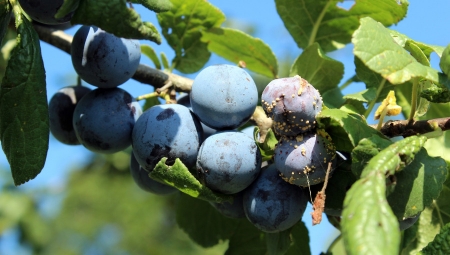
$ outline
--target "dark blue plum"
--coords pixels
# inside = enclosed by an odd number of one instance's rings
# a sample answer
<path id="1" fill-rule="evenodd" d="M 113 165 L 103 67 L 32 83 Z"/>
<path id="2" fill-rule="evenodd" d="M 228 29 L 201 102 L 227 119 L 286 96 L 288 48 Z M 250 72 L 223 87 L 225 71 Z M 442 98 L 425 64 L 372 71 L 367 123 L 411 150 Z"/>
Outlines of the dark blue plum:
<path id="1" fill-rule="evenodd" d="M 213 65 L 202 70 L 195 78 L 190 95 L 191 103 L 193 112 L 198 116 L 203 123 L 212 128 L 219 130 L 225 130 L 234 129 L 240 126 L 249 120 L 253 113 L 256 107 L 258 99 L 258 93 L 256 85 L 250 75 L 244 70 L 236 66 L 228 65 Z"/>
<path id="2" fill-rule="evenodd" d="M 164 157 L 168 158 L 165 164 L 173 164 L 178 157 L 188 168 L 194 167 L 200 145 L 202 141 L 202 130 L 198 119 L 187 107 L 177 104 L 168 104 L 166 105 L 157 105 L 152 107 L 145 111 L 135 124 L 132 135 L 132 144 L 135 156 L 140 165 L 148 171 L 152 171 L 158 162 Z"/>
<path id="3" fill-rule="evenodd" d="M 275 79 L 268 84 L 264 90 L 261 97 L 262 106 L 267 115 L 273 119 L 273 124 L 274 132 L 280 135 L 293 136 L 313 130 L 316 126 L 316 116 L 322 109 L 322 99 L 320 93 L 307 81 L 299 76 L 294 76 L 296 77 Z"/>
<path id="4" fill-rule="evenodd" d="M 157 181 L 149 177 L 149 172 L 145 170 L 140 166 L 135 157 L 132 151 L 130 162 L 130 170 L 132 177 L 135 182 L 142 190 L 158 195 L 166 195 L 176 193 L 177 189 L 170 186 Z"/>
<path id="5" fill-rule="evenodd" d="M 76 136 L 75 131 L 73 127 L 73 116 L 75 108 L 78 103 L 84 95 L 92 90 L 88 88 L 83 86 L 69 86 L 61 89 L 56 93 L 54 94 L 49 102 L 49 127 L 51 132 L 56 139 L 62 143 L 69 145 L 76 145 L 80 144 Z"/>
<path id="6" fill-rule="evenodd" d="M 74 34 L 71 50 L 72 61 L 74 68 L 80 77 L 85 81 L 100 88 L 114 88 L 124 83 L 132 77 L 136 71 L 139 65 L 141 53 L 140 48 L 140 42 L 136 40 L 121 38 L 115 36 L 95 26 L 83 26 Z"/>
<path id="7" fill-rule="evenodd" d="M 85 95 L 76 106 L 73 116 L 73 125 L 78 140 L 88 149 L 95 152 L 104 153 L 114 153 L 122 150 L 131 145 L 131 136 L 134 125 L 137 119 L 142 113 L 141 107 L 129 93 L 122 89 L 118 88 L 112 89 L 95 89 Z"/>
<path id="8" fill-rule="evenodd" d="M 275 149 L 274 162 L 281 176 L 285 181 L 302 187 L 306 187 L 320 183 L 324 181 L 329 162 L 332 162 L 332 170 L 334 170 L 336 166 L 336 151 L 331 139 L 327 133 L 323 131 L 320 131 L 316 133 L 309 133 L 297 136 L 298 137 L 282 137 L 277 145 Z"/>
<path id="9" fill-rule="evenodd" d="M 202 144 L 199 151 L 197 161 L 197 167 L 199 179 L 208 187 L 214 190 L 227 194 L 234 194 L 243 190 L 253 182 L 259 174 L 262 160 L 259 149 L 256 145 L 254 140 L 244 133 L 237 131 L 224 131 L 210 136 Z"/>
<path id="10" fill-rule="evenodd" d="M 232 203 L 226 202 L 220 203 L 210 202 L 211 205 L 223 215 L 229 218 L 246 218 L 243 206 L 243 196 L 244 192 L 243 191 L 238 193 L 233 196 L 233 201 Z"/>
<path id="11" fill-rule="evenodd" d="M 213 134 L 214 134 L 218 131 L 215 129 L 211 128 L 203 123 L 204 122 L 200 122 L 203 130 L 203 139 L 205 139 Z M 191 104 L 190 102 L 190 98 L 188 94 L 184 94 L 186 95 L 182 95 L 177 101 L 177 103 L 185 106 L 192 110 Z"/>
<path id="12" fill-rule="evenodd" d="M 244 209 L 247 219 L 256 227 L 264 232 L 273 233 L 282 231 L 288 229 L 300 221 L 306 208 L 309 197 L 302 188 L 290 184 L 281 179 L 274 164 L 262 169 L 260 176 L 244 191 L 243 202 Z"/>
<path id="13" fill-rule="evenodd" d="M 55 25 L 67 22 L 72 18 L 73 12 L 69 13 L 64 17 L 60 19 L 55 19 L 55 15 L 64 2 L 64 0 L 18 0 L 23 10 L 29 15 L 31 19 L 41 23 L 51 25 Z"/>

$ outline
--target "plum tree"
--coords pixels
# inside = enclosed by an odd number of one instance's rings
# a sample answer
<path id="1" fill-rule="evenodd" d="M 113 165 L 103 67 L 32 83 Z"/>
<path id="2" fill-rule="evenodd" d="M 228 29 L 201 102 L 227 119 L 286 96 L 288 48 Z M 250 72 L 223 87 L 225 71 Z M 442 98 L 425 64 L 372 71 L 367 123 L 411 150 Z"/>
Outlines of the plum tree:
<path id="1" fill-rule="evenodd" d="M 258 93 L 257 88 L 251 76 L 244 70 L 238 67 L 224 64 L 225 65 L 216 65 L 210 66 L 204 69 L 195 77 L 190 96 L 190 100 L 193 112 L 199 117 L 201 121 L 212 128 L 220 130 L 236 128 L 248 121 L 253 113 L 256 107 L 258 99 Z"/>
<path id="2" fill-rule="evenodd" d="M 351 1 L 353 6 L 348 10 L 341 7 L 341 1 L 303 1 L 300 6 L 289 0 L 275 0 L 276 11 L 301 55 L 286 58 L 282 66 L 270 46 L 260 39 L 234 28 L 226 27 L 226 15 L 208 1 L 191 0 L 131 1 L 62 1 L 44 2 L 54 7 L 51 18 L 69 15 L 71 25 L 82 25 L 73 38 L 62 31 L 36 25 L 31 11 L 26 11 L 26 5 L 45 1 L 20 1 L 24 12 L 16 0 L 0 1 L 0 36 L 2 40 L 0 103 L 0 139 L 16 185 L 20 185 L 36 177 L 46 164 L 50 130 L 57 137 L 56 124 L 66 131 L 73 127 L 76 138 L 64 138 L 99 153 L 114 153 L 133 146 L 131 174 L 142 187 L 153 181 L 170 192 L 177 190 L 184 194 L 176 197 L 174 218 L 191 239 L 203 247 L 210 247 L 221 242 L 228 244 L 226 254 L 241 254 L 252 250 L 256 254 L 295 254 L 307 246 L 309 238 L 305 225 L 299 222 L 309 193 L 313 208 L 313 224 L 321 222 L 323 213 L 340 230 L 346 254 L 411 254 L 422 249 L 441 229 L 443 238 L 448 234 L 444 224 L 450 225 L 448 200 L 449 136 L 445 131 L 449 129 L 449 48 L 418 41 L 393 29 L 392 25 L 406 17 L 408 1 L 380 0 L 377 6 L 363 0 Z M 82 79 L 99 88 L 85 94 L 72 112 L 73 100 L 58 104 L 47 100 L 47 75 L 54 71 L 43 66 L 40 39 L 71 55 L 74 68 Z M 133 99 L 131 94 L 115 87 L 127 82 L 130 77 L 152 87 L 144 87 L 147 91 Z M 334 57 L 351 51 L 329 54 L 351 43 L 353 50 L 348 58 L 355 67 L 348 69 Z M 157 13 L 159 27 L 141 19 L 136 4 Z M 175 54 L 171 60 L 151 45 L 139 45 L 147 40 L 159 44 L 165 42 Z M 180 91 L 190 95 L 185 105 L 192 104 L 192 111 L 175 103 Z M 260 132 L 258 137 L 238 132 L 247 122 Z M 383 117 L 402 112 L 402 118 L 384 123 Z M 200 123 L 220 131 L 207 137 Z M 141 112 L 136 100 L 145 100 L 146 112 L 138 119 Z M 213 53 L 229 61 L 222 65 L 210 57 Z M 31 239 L 20 221 L 20 238 Z M 140 63 L 141 50 L 152 64 Z M 106 158 L 129 156 L 126 150 Z M 262 94 L 258 94 L 255 80 L 259 86 L 267 85 Z M 336 159 L 337 150 L 346 155 L 341 162 Z M 439 68 L 432 60 L 431 55 L 441 58 Z M 378 125 L 369 118 L 375 111 Z M 325 175 L 330 164 L 332 175 Z M 49 61 L 60 60 L 55 54 Z M 73 121 L 68 125 L 63 115 Z M 420 223 L 408 228 L 416 219 Z M 40 245 L 36 253 L 45 252 Z M 270 166 L 261 172 L 262 164 Z"/>
<path id="3" fill-rule="evenodd" d="M 34 20 L 41 23 L 51 25 L 55 25 L 63 23 L 67 23 L 71 18 L 74 12 L 71 12 L 59 19 L 55 18 L 55 15 L 60 8 L 63 4 L 65 0 L 18 0 L 23 10 Z"/>
<path id="4" fill-rule="evenodd" d="M 123 150 L 131 145 L 131 135 L 136 121 L 142 113 L 141 107 L 128 92 L 120 88 L 108 89 L 100 89 L 98 88 L 86 94 L 79 102 L 75 108 L 73 115 L 73 124 L 76 135 L 79 141 L 88 149 L 95 152 L 104 153 L 113 153 Z"/>
<path id="5" fill-rule="evenodd" d="M 322 99 L 320 93 L 307 81 L 299 76 L 276 79 L 270 82 L 265 88 L 261 97 L 262 106 L 268 116 L 274 120 L 273 128 L 276 133 L 287 136 L 293 136 L 313 130 L 316 126 L 316 117 L 322 109 Z"/>
<path id="6" fill-rule="evenodd" d="M 75 70 L 83 80 L 91 84 L 100 88 L 111 88 L 119 86 L 131 78 L 136 71 L 139 65 L 141 53 L 140 48 L 140 42 L 136 40 L 120 38 L 97 27 L 93 26 L 81 26 L 75 34 L 73 40 L 71 51 L 72 62 Z"/>
<path id="7" fill-rule="evenodd" d="M 227 194 L 235 194 L 247 188 L 256 178 L 259 174 L 262 161 L 261 154 L 253 139 L 251 139 L 248 135 L 238 131 L 222 131 L 207 138 L 202 144 L 199 151 L 196 165 L 198 172 L 199 179 L 208 187 L 214 190 Z"/>
<path id="8" fill-rule="evenodd" d="M 130 172 L 132 177 L 135 182 L 142 190 L 158 195 L 165 195 L 172 194 L 178 191 L 178 190 L 170 186 L 157 181 L 153 179 L 149 176 L 149 172 L 145 170 L 140 166 L 135 157 L 133 152 L 131 152 L 130 161 Z"/>
<path id="9" fill-rule="evenodd" d="M 289 183 L 304 187 L 324 182 L 329 162 L 332 162 L 332 169 L 334 169 L 336 162 L 336 151 L 334 146 L 329 139 L 329 135 L 322 131 L 315 133 L 308 133 L 294 137 L 285 137 L 281 138 L 275 150 L 274 162 L 282 178 Z"/>
<path id="10" fill-rule="evenodd" d="M 194 167 L 196 161 L 199 148 L 202 141 L 202 129 L 198 119 L 187 107 L 179 104 L 168 104 L 166 105 L 156 105 L 145 111 L 135 124 L 132 134 L 132 147 L 137 160 L 142 167 L 148 171 L 152 171 L 155 166 L 163 157 L 168 157 L 167 164 L 173 164 L 176 158 L 181 159 L 187 167 Z"/>
<path id="11" fill-rule="evenodd" d="M 278 232 L 288 229 L 300 221 L 306 208 L 308 201 L 308 197 L 302 188 L 290 184 L 281 179 L 275 165 L 273 164 L 267 167 L 262 169 L 260 176 L 253 182 L 249 188 L 244 191 L 243 202 L 245 214 L 249 221 L 262 231 L 271 233 Z"/>
<path id="12" fill-rule="evenodd" d="M 88 88 L 83 86 L 69 86 L 61 89 L 56 92 L 52 97 L 49 102 L 49 125 L 50 131 L 57 140 L 65 144 L 72 145 L 76 145 L 80 144 L 76 136 L 75 131 L 73 127 L 73 116 L 75 108 L 78 103 L 84 95 L 92 90 Z"/>

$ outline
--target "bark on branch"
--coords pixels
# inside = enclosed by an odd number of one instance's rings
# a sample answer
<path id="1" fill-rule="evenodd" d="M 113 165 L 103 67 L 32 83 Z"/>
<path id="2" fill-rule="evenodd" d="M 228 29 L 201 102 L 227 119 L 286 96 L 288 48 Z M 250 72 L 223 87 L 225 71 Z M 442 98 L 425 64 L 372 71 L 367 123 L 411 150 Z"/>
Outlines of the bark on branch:
<path id="1" fill-rule="evenodd" d="M 440 118 L 428 120 L 413 121 L 403 120 L 387 121 L 389 122 L 384 123 L 380 131 L 385 135 L 389 137 L 401 136 L 406 137 L 415 135 L 419 134 L 423 134 L 435 131 L 438 126 L 442 131 L 450 130 L 450 117 L 446 117 L 444 118 Z"/>
<path id="2" fill-rule="evenodd" d="M 132 78 L 137 81 L 147 84 L 152 85 L 156 89 L 162 87 L 170 81 L 171 81 L 177 91 L 188 92 L 190 91 L 192 86 L 193 80 L 185 77 L 155 69 L 148 66 L 144 64 L 140 64 L 136 72 Z M 40 40 L 41 40 L 54 46 L 69 54 L 73 37 L 63 32 L 63 31 L 41 26 L 36 24 L 34 27 L 39 36 Z"/>

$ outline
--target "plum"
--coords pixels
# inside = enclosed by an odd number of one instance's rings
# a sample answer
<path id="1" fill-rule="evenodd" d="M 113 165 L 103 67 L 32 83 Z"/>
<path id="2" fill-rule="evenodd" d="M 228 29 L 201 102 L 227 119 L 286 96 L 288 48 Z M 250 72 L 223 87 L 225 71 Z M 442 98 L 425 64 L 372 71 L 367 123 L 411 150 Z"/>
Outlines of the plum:
<path id="1" fill-rule="evenodd" d="M 58 19 L 55 18 L 55 15 L 64 2 L 64 0 L 19 0 L 19 3 L 24 11 L 29 15 L 31 19 L 41 23 L 51 25 L 55 25 L 68 22 L 73 17 L 73 12 L 69 13 L 65 17 Z"/>
<path id="2" fill-rule="evenodd" d="M 173 164 L 178 157 L 188 168 L 194 168 L 199 148 L 202 141 L 202 130 L 198 118 L 186 107 L 179 104 L 168 104 L 166 105 L 156 105 L 145 111 L 135 124 L 132 135 L 132 146 L 137 160 L 142 167 L 148 171 L 152 171 L 158 162 L 164 157 L 168 158 L 165 164 Z"/>
<path id="3" fill-rule="evenodd" d="M 56 92 L 52 97 L 49 102 L 49 127 L 51 132 L 56 139 L 62 143 L 69 145 L 76 145 L 80 144 L 76 136 L 73 126 L 73 116 L 75 108 L 78 103 L 82 97 L 86 94 L 92 90 L 88 88 L 83 86 L 69 86 L 61 89 Z"/>
<path id="4" fill-rule="evenodd" d="M 120 38 L 97 27 L 93 26 L 81 26 L 74 36 L 71 48 L 71 57 L 74 68 L 80 77 L 85 81 L 100 88 L 113 88 L 122 84 L 131 78 L 136 71 L 139 65 L 141 54 L 139 41 L 130 39 Z"/>
<path id="5" fill-rule="evenodd" d="M 196 164 L 199 178 L 207 187 L 225 194 L 234 194 L 243 190 L 253 182 L 259 174 L 261 166 L 262 160 L 261 154 L 254 140 L 244 133 L 237 131 L 222 131 L 208 137 L 203 143 L 200 148 Z"/>
<path id="6" fill-rule="evenodd" d="M 73 125 L 78 140 L 88 149 L 95 152 L 104 153 L 114 153 L 122 150 L 131 145 L 131 134 L 136 121 L 142 113 L 141 107 L 131 95 L 126 91 L 120 88 L 106 89 L 100 89 L 98 88 L 86 94 L 79 102 L 75 108 L 73 116 Z"/>
<path id="7" fill-rule="evenodd" d="M 262 169 L 259 177 L 244 191 L 243 200 L 244 211 L 248 220 L 259 229 L 265 232 L 274 233 L 288 229 L 300 221 L 306 208 L 309 197 L 303 189 L 297 186 L 288 183 L 281 179 L 275 165 L 272 164 L 267 167 Z"/>
<path id="8" fill-rule="evenodd" d="M 263 91 L 261 98 L 262 106 L 267 115 L 273 119 L 273 126 L 274 132 L 280 135 L 291 136 L 295 136 L 299 134 L 314 130 L 316 126 L 316 116 L 322 109 L 322 99 L 320 93 L 310 84 L 304 79 L 297 75 L 293 77 L 276 79 L 270 82 Z"/>
<path id="9" fill-rule="evenodd" d="M 274 161 L 281 177 L 288 182 L 302 187 L 306 187 L 320 183 L 324 181 L 329 162 L 332 162 L 332 170 L 334 170 L 336 166 L 336 150 L 328 134 L 324 130 L 320 130 L 316 133 L 308 133 L 294 137 L 282 137 L 277 145 L 275 149 Z"/>
<path id="10" fill-rule="evenodd" d="M 206 125 L 202 122 L 200 122 L 203 130 L 203 139 L 205 139 L 211 135 L 216 133 L 218 131 Z M 191 104 L 190 102 L 190 98 L 188 94 L 184 95 L 182 95 L 178 100 L 177 98 L 177 103 L 185 106 L 192 110 Z"/>
<path id="11" fill-rule="evenodd" d="M 132 177 L 135 182 L 142 190 L 158 195 L 166 195 L 174 193 L 179 190 L 175 188 L 165 184 L 157 181 L 153 179 L 149 176 L 149 172 L 145 170 L 140 166 L 135 157 L 133 152 L 131 152 L 130 165 L 130 170 Z"/>
<path id="12" fill-rule="evenodd" d="M 237 128 L 249 120 L 257 106 L 258 94 L 257 88 L 251 76 L 244 70 L 236 66 L 228 65 L 216 65 L 210 66 L 204 69 L 195 77 L 190 96 L 190 100 L 193 112 L 198 116 L 203 123 L 212 128 L 219 130 L 228 130 Z"/>

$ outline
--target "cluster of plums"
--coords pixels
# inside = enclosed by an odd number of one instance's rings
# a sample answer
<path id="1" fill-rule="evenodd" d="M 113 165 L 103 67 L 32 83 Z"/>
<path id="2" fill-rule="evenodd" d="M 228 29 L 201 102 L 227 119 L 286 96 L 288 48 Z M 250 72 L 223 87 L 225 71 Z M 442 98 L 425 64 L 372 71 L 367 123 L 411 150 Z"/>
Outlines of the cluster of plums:
<path id="1" fill-rule="evenodd" d="M 284 180 L 290 183 L 302 187 L 306 187 L 320 183 L 324 181 L 329 162 L 334 170 L 336 162 L 336 151 L 329 135 L 323 130 L 317 130 L 316 116 L 322 111 L 322 99 L 320 93 L 309 82 L 297 75 L 293 77 L 287 78 L 275 79 L 268 84 L 262 94 L 262 106 L 267 115 L 273 119 L 273 126 L 274 132 L 279 136 L 279 141 L 275 149 L 274 161 L 277 169 Z"/>

